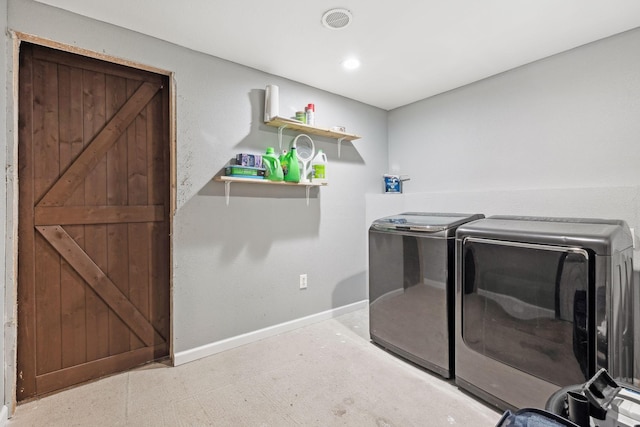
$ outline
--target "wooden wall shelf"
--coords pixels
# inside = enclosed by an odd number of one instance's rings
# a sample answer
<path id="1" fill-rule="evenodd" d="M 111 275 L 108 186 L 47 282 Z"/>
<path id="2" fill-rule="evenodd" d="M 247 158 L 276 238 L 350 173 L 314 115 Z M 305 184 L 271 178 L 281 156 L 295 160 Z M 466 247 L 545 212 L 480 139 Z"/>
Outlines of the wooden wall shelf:
<path id="1" fill-rule="evenodd" d="M 313 126 L 301 123 L 279 119 L 275 119 L 265 123 L 266 125 L 279 128 L 282 127 L 311 134 L 318 135 L 326 137 L 351 141 L 362 138 L 360 136 L 356 135 Z"/>
<path id="2" fill-rule="evenodd" d="M 272 181 L 264 179 L 247 178 L 223 176 L 216 176 L 213 181 L 224 182 L 225 186 L 225 200 L 227 205 L 229 205 L 230 191 L 231 183 L 239 183 L 265 185 L 276 185 L 294 187 L 299 187 L 301 186 L 306 187 L 306 200 L 308 206 L 309 204 L 309 195 L 311 187 L 319 187 L 328 185 L 326 183 L 322 183 L 310 181 L 311 182 L 302 182 L 298 183 L 281 181 Z"/>
<path id="3" fill-rule="evenodd" d="M 282 132 L 285 128 L 290 129 L 308 134 L 323 136 L 329 138 L 333 138 L 337 139 L 338 145 L 338 157 L 340 157 L 340 152 L 341 144 L 343 140 L 351 141 L 362 138 L 360 136 L 343 132 L 335 131 L 329 129 L 317 127 L 280 118 L 277 118 L 264 123 L 267 125 L 278 128 L 279 146 L 280 150 L 282 150 Z"/>

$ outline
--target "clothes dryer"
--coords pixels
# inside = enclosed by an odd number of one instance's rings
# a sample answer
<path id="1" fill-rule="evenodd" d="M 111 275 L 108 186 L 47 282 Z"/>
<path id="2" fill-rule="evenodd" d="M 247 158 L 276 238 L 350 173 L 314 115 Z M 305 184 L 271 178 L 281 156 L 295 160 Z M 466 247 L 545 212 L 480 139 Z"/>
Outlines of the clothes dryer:
<path id="1" fill-rule="evenodd" d="M 638 309 L 638 294 L 633 282 L 633 250 L 631 233 L 626 223 L 620 220 L 494 216 L 458 227 L 456 239 L 456 384 L 504 410 L 544 406 L 548 397 L 559 388 L 586 381 L 603 367 L 617 380 L 633 384 L 637 353 L 634 348 L 634 314 Z"/>

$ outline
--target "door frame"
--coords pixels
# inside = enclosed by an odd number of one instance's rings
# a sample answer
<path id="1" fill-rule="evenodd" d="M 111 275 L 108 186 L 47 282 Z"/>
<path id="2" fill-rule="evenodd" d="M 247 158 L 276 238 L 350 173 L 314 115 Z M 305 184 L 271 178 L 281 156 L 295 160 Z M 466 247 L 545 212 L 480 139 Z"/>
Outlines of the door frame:
<path id="1" fill-rule="evenodd" d="M 14 413 L 17 403 L 16 391 L 17 377 L 17 297 L 18 229 L 18 197 L 19 193 L 18 172 L 18 130 L 19 52 L 21 43 L 26 42 L 108 62 L 167 76 L 169 81 L 169 153 L 170 173 L 169 192 L 170 196 L 169 229 L 169 320 L 170 324 L 169 343 L 169 357 L 174 365 L 173 330 L 173 221 L 176 209 L 176 90 L 175 73 L 165 70 L 97 52 L 58 42 L 22 32 L 9 31 L 13 42 L 12 62 L 10 71 L 12 92 L 7 94 L 7 106 L 11 119 L 7 121 L 7 131 L 13 134 L 13 138 L 7 138 L 7 158 L 6 207 L 5 278 L 5 307 L 4 354 L 0 356 L 4 358 L 4 386 L 5 404 L 8 409 L 9 416 Z"/>

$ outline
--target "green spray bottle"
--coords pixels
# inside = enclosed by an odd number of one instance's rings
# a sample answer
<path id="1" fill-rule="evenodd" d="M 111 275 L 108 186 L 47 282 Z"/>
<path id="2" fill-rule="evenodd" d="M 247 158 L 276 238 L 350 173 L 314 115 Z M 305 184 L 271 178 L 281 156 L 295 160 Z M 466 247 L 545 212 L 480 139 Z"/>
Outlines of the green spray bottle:
<path id="1" fill-rule="evenodd" d="M 266 150 L 266 154 L 262 156 L 264 166 L 266 170 L 265 173 L 265 179 L 272 181 L 281 181 L 284 179 L 284 175 L 282 167 L 279 159 L 274 153 L 273 147 L 268 147 Z"/>

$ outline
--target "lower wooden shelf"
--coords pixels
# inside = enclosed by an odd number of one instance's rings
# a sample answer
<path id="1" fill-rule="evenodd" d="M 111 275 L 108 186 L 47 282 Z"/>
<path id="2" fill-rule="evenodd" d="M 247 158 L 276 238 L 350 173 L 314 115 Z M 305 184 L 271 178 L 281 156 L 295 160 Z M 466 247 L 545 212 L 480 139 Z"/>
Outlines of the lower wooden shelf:
<path id="1" fill-rule="evenodd" d="M 278 181 L 272 181 L 264 179 L 247 178 L 223 176 L 216 176 L 213 181 L 224 182 L 225 186 L 225 200 L 227 205 L 229 205 L 230 191 L 231 183 L 241 183 L 263 185 L 298 186 L 296 187 L 302 186 L 306 187 L 306 200 L 308 206 L 309 204 L 309 195 L 311 187 L 317 187 L 326 186 L 327 182 L 312 182 L 314 181 L 296 183 L 292 182 Z"/>

